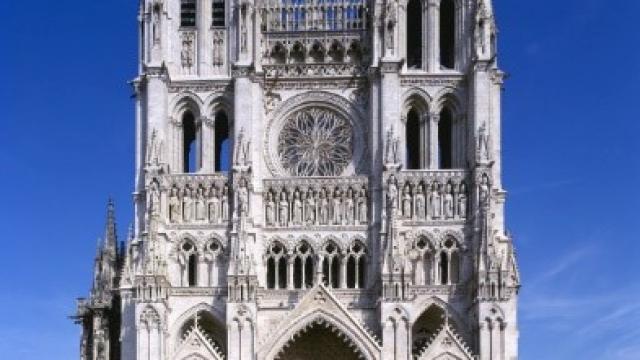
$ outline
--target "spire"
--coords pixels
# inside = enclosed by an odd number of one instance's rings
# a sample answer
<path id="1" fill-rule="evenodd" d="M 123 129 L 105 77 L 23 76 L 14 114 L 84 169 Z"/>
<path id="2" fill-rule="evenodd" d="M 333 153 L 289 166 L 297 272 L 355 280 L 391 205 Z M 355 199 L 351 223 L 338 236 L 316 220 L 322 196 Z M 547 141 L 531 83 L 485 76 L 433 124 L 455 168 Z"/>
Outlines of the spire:
<path id="1" fill-rule="evenodd" d="M 110 197 L 108 201 L 107 208 L 106 224 L 105 235 L 105 246 L 106 250 L 112 251 L 115 253 L 117 249 L 117 235 L 116 231 L 115 208 L 114 200 Z"/>

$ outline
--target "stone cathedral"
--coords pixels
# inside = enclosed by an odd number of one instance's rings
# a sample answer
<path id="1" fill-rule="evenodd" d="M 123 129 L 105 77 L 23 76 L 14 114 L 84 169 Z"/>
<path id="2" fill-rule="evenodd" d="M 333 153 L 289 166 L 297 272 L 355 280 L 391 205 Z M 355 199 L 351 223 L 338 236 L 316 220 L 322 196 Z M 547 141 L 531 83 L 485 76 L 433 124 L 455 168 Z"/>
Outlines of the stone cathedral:
<path id="1" fill-rule="evenodd" d="M 497 30 L 491 0 L 140 0 L 138 19 L 139 43 L 139 74 L 132 83 L 135 91 L 136 170 L 134 195 L 135 217 L 126 241 L 117 240 L 113 202 L 108 204 L 106 232 L 97 253 L 90 296 L 79 300 L 74 320 L 82 327 L 80 358 L 84 360 L 354 360 L 516 360 L 518 356 L 517 300 L 520 283 L 513 240 L 505 228 L 505 193 L 501 178 L 501 92 L 504 74 L 497 65 Z"/>

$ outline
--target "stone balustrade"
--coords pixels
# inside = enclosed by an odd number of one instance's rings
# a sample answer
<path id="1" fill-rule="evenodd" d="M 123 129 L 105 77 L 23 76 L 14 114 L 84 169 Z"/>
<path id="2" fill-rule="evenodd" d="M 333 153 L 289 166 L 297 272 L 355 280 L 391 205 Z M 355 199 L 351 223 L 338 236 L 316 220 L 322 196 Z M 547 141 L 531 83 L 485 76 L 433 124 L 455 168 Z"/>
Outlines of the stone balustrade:
<path id="1" fill-rule="evenodd" d="M 270 32 L 303 31 L 340 31 L 365 28 L 367 24 L 367 9 L 365 0 L 267 0 L 262 3 L 261 9 L 263 31 Z"/>
<path id="2" fill-rule="evenodd" d="M 304 178 L 272 179 L 264 181 L 264 205 L 265 223 L 267 228 L 281 228 L 311 226 L 344 226 L 367 225 L 369 217 L 369 198 L 368 179 L 364 177 L 350 177 L 348 178 Z"/>
<path id="3" fill-rule="evenodd" d="M 410 170 L 392 173 L 387 177 L 386 190 L 386 205 L 397 219 L 416 222 L 439 221 L 458 221 L 466 219 L 469 211 L 469 195 L 468 172 L 464 170 Z"/>

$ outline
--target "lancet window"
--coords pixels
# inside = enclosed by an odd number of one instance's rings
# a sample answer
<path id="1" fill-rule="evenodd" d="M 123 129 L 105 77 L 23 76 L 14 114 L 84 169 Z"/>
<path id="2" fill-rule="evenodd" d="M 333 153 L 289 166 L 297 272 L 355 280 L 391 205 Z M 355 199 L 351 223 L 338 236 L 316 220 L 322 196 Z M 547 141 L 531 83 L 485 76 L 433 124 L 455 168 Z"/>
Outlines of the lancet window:
<path id="1" fill-rule="evenodd" d="M 435 260 L 435 250 L 427 238 L 423 236 L 420 236 L 415 243 L 415 247 L 419 255 L 414 266 L 414 285 L 429 285 L 434 283 L 433 275 Z"/>
<path id="2" fill-rule="evenodd" d="M 182 27 L 196 27 L 197 11 L 197 0 L 181 0 L 180 7 L 180 23 Z"/>
<path id="3" fill-rule="evenodd" d="M 439 273 L 440 277 L 439 280 L 441 285 L 451 285 L 459 283 L 460 265 L 460 255 L 457 241 L 453 238 L 449 237 L 444 242 L 439 257 Z"/>
<path id="4" fill-rule="evenodd" d="M 314 262 L 313 251 L 309 245 L 305 242 L 302 242 L 295 248 L 293 266 L 293 281 L 295 289 L 304 289 L 313 287 L 314 281 Z"/>
<path id="5" fill-rule="evenodd" d="M 275 241 L 269 248 L 267 254 L 267 288 L 272 289 L 285 289 L 287 286 L 287 257 L 286 248 L 281 244 Z"/>
<path id="6" fill-rule="evenodd" d="M 407 5 L 406 40 L 406 50 L 407 54 L 406 59 L 408 68 L 413 69 L 419 69 L 423 67 L 423 20 L 422 1 L 418 0 L 410 0 Z"/>
<path id="7" fill-rule="evenodd" d="M 325 286 L 333 288 L 338 288 L 342 287 L 341 273 L 341 269 L 342 261 L 341 256 L 339 249 L 335 243 L 329 242 L 324 246 L 323 251 L 323 281 Z"/>
<path id="8" fill-rule="evenodd" d="M 423 135 L 423 131 L 419 113 L 414 109 L 412 109 L 408 112 L 405 133 L 406 131 L 406 165 L 407 169 L 422 169 L 424 162 L 424 158 L 426 154 L 424 150 L 424 146 L 425 140 Z"/>
<path id="9" fill-rule="evenodd" d="M 193 173 L 198 171 L 200 167 L 200 147 L 201 139 L 199 126 L 196 123 L 195 117 L 191 111 L 186 111 L 182 117 L 183 155 L 183 172 L 188 173 Z"/>
<path id="10" fill-rule="evenodd" d="M 181 282 L 183 286 L 194 287 L 198 285 L 198 251 L 195 245 L 191 241 L 187 240 L 182 243 L 180 247 L 179 262 L 181 266 L 182 274 Z"/>
<path id="11" fill-rule="evenodd" d="M 214 167 L 216 172 L 224 171 L 228 171 L 230 167 L 231 150 L 230 129 L 229 119 L 226 112 L 223 110 L 219 110 L 215 115 L 214 132 L 215 144 L 214 153 L 215 157 L 214 162 Z"/>
<path id="12" fill-rule="evenodd" d="M 366 254 L 364 245 L 361 242 L 357 241 L 349 248 L 347 255 L 347 288 L 364 288 L 366 284 Z"/>
<path id="13" fill-rule="evenodd" d="M 455 0 L 442 0 L 440 6 L 440 58 L 441 66 L 446 69 L 454 69 L 455 67 L 456 37 Z"/>
<path id="14" fill-rule="evenodd" d="M 452 112 L 447 106 L 440 112 L 440 120 L 438 130 L 438 136 L 440 168 L 443 169 L 449 169 L 453 168 L 454 147 L 453 131 L 454 121 Z"/>

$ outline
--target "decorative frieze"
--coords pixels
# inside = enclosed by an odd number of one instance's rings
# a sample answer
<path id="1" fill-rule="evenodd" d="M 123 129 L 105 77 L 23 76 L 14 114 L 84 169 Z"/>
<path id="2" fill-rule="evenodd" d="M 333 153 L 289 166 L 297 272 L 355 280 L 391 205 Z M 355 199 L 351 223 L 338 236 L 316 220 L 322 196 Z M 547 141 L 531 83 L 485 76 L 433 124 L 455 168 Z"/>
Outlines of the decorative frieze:
<path id="1" fill-rule="evenodd" d="M 368 181 L 366 177 L 349 177 L 345 178 L 300 178 L 264 180 L 264 205 L 265 223 L 267 228 L 281 228 L 311 226 L 346 226 L 367 225 L 369 220 L 369 198 Z"/>

